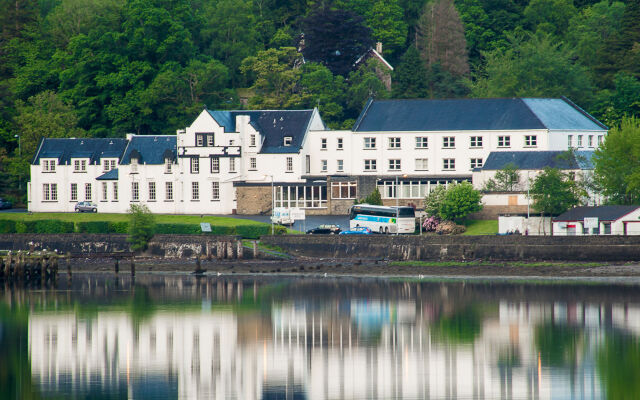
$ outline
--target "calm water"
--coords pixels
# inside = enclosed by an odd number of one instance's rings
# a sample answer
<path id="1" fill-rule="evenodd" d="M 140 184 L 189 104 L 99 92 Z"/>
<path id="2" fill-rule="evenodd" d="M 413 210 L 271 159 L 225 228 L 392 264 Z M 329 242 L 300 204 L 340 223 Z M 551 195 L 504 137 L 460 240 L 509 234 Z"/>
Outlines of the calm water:
<path id="1" fill-rule="evenodd" d="M 134 280 L 106 275 L 75 275 L 71 284 L 63 279 L 55 290 L 0 288 L 0 398 L 166 399 L 538 399 L 640 399 L 640 287 L 634 285 L 459 281 L 429 282 L 344 278 L 309 278 L 191 277 L 168 275 L 140 275 Z"/>

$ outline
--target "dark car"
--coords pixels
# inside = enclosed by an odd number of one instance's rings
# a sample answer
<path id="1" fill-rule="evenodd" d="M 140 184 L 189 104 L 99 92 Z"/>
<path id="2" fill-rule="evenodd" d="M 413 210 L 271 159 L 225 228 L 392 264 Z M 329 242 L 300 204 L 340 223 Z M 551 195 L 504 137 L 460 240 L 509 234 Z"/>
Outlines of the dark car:
<path id="1" fill-rule="evenodd" d="M 334 225 L 326 224 L 324 225 L 319 225 L 318 227 L 311 229 L 307 231 L 307 234 L 338 234 L 342 231 L 339 225 Z"/>
<path id="2" fill-rule="evenodd" d="M 12 208 L 12 202 L 9 201 L 2 198 L 0 198 L 0 209 L 8 209 Z"/>
<path id="3" fill-rule="evenodd" d="M 80 201 L 82 202 L 78 202 L 75 206 L 75 211 L 78 212 L 92 212 L 96 213 L 97 211 L 97 205 L 91 202 L 87 201 Z"/>
<path id="4" fill-rule="evenodd" d="M 340 232 L 340 235 L 369 235 L 373 233 L 371 229 L 366 227 L 356 227 L 352 229 L 347 231 Z"/>

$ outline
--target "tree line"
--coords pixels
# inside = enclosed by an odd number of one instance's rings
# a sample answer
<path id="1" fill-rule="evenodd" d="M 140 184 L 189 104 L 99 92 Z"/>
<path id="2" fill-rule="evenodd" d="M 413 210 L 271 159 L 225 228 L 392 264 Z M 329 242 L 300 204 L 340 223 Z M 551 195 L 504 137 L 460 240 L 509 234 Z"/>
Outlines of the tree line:
<path id="1" fill-rule="evenodd" d="M 608 125 L 617 127 L 625 117 L 640 115 L 640 0 L 619 1 L 573 0 L 129 0 L 0 0 L 0 192 L 25 197 L 17 185 L 28 178 L 29 162 L 41 137 L 122 137 L 124 133 L 167 134 L 187 125 L 204 106 L 217 109 L 298 108 L 318 107 L 330 128 L 350 128 L 368 97 L 389 98 L 509 97 L 513 96 L 568 97 Z M 382 55 L 394 68 L 392 72 L 373 57 L 362 57 L 382 42 Z"/>

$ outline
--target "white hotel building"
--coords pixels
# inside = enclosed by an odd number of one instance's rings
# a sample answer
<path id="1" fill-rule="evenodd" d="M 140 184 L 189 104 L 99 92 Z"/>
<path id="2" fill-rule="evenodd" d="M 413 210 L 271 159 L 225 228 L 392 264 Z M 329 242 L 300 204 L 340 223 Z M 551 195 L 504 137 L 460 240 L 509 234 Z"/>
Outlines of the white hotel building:
<path id="1" fill-rule="evenodd" d="M 420 206 L 425 195 L 434 185 L 471 180 L 479 187 L 476 177 L 488 178 L 481 168 L 492 152 L 510 153 L 513 160 L 522 159 L 521 152 L 541 152 L 548 159 L 550 151 L 561 153 L 570 148 L 586 151 L 593 150 L 604 140 L 608 128 L 567 99 L 508 98 L 502 99 L 406 100 L 369 100 L 352 130 L 328 131 L 317 110 L 213 111 L 204 109 L 190 126 L 174 135 L 158 136 L 127 135 L 126 139 L 43 139 L 32 162 L 28 206 L 30 211 L 71 212 L 78 201 L 89 200 L 98 205 L 98 212 L 125 213 L 132 203 L 145 203 L 154 213 L 195 214 L 267 214 L 272 208 L 272 188 L 276 207 L 297 207 L 306 209 L 308 214 L 344 214 L 355 198 L 364 198 L 378 185 L 385 203 L 395 204 L 397 195 L 400 203 Z"/>

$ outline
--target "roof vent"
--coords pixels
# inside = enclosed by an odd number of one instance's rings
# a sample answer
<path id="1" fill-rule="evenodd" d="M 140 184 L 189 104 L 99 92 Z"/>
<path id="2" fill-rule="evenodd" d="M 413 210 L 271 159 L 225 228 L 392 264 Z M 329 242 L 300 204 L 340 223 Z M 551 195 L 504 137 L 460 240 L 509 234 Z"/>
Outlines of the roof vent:
<path id="1" fill-rule="evenodd" d="M 110 139 L 109 145 L 113 145 L 113 141 L 111 140 Z"/>
<path id="2" fill-rule="evenodd" d="M 280 120 L 281 121 L 285 120 L 284 119 L 281 115 Z"/>
<path id="3" fill-rule="evenodd" d="M 80 145 L 83 145 L 84 143 L 83 139 L 82 141 L 81 139 Z"/>

